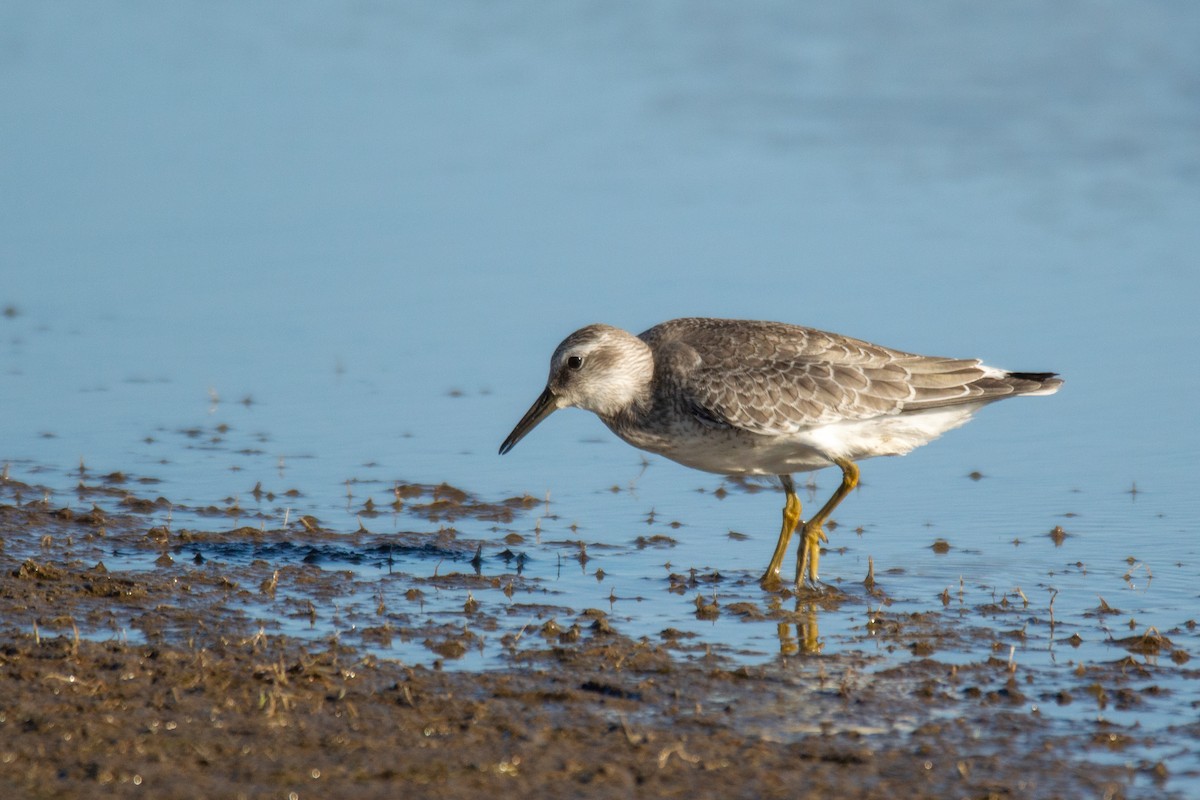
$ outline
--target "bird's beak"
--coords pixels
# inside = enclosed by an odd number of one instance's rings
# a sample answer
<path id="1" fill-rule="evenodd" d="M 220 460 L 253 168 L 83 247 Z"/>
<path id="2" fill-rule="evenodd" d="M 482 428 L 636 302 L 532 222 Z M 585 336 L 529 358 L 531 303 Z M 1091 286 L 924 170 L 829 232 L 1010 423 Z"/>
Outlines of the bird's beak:
<path id="1" fill-rule="evenodd" d="M 499 452 L 502 455 L 507 453 L 526 435 L 543 420 L 558 408 L 556 400 L 548 386 L 541 394 L 521 419 L 500 447 Z"/>

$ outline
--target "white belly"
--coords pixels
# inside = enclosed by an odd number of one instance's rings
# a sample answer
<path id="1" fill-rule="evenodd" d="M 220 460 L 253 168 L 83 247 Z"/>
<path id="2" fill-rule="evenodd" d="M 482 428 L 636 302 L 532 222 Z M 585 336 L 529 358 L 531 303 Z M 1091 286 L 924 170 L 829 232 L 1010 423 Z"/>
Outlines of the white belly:
<path id="1" fill-rule="evenodd" d="M 844 421 L 811 428 L 791 434 L 765 435 L 730 429 L 706 429 L 702 435 L 678 437 L 666 448 L 646 448 L 692 468 L 720 474 L 775 475 L 815 470 L 832 465 L 837 458 L 855 461 L 870 457 L 904 454 L 967 422 L 983 404 L 971 404 L 855 421 Z"/>

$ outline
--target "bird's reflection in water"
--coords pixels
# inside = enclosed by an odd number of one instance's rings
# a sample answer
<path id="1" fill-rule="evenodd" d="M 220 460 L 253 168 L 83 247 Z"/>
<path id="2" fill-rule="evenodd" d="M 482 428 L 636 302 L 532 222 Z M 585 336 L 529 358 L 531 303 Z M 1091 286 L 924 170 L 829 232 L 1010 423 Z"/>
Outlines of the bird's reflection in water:
<path id="1" fill-rule="evenodd" d="M 777 633 L 780 644 L 780 654 L 784 656 L 807 655 L 819 654 L 823 648 L 824 644 L 820 637 L 818 619 L 819 608 L 817 603 L 803 601 L 798 599 L 792 622 L 778 622 Z"/>

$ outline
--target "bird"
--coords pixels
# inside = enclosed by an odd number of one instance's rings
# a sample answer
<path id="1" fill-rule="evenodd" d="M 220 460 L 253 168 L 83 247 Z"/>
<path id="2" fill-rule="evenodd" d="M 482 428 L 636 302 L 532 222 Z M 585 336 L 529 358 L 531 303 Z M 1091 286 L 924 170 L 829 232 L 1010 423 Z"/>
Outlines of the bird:
<path id="1" fill-rule="evenodd" d="M 781 588 L 780 572 L 792 534 L 801 529 L 794 586 L 819 588 L 820 544 L 829 540 L 823 529 L 834 510 L 859 483 L 858 461 L 874 456 L 902 455 L 967 422 L 982 406 L 1009 397 L 1053 394 L 1064 383 L 1057 373 L 1008 371 L 985 365 L 981 360 L 920 355 L 813 328 L 777 322 L 697 317 L 665 321 L 637 335 L 606 324 L 591 324 L 568 335 L 553 352 L 546 387 L 498 449 L 503 456 L 554 411 L 571 406 L 593 412 L 616 435 L 629 444 L 695 469 L 727 476 L 778 476 L 786 496 L 777 544 L 760 582 L 765 589 Z M 833 466 L 841 470 L 841 483 L 814 515 L 804 522 L 792 475 Z"/>

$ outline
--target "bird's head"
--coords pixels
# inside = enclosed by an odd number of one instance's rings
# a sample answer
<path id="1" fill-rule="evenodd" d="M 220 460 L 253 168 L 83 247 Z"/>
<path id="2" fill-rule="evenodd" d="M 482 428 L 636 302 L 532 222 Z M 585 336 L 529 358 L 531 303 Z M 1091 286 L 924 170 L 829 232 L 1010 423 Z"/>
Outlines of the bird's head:
<path id="1" fill-rule="evenodd" d="M 653 356 L 645 342 L 630 333 L 608 325 L 593 324 L 574 332 L 560 343 L 552 355 L 546 388 L 519 422 L 501 446 L 500 454 L 507 453 L 533 428 L 557 409 L 573 406 L 594 412 L 603 419 L 610 419 L 647 395 L 653 371 Z"/>

